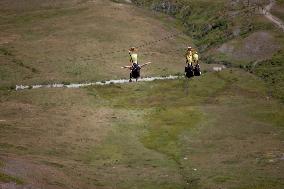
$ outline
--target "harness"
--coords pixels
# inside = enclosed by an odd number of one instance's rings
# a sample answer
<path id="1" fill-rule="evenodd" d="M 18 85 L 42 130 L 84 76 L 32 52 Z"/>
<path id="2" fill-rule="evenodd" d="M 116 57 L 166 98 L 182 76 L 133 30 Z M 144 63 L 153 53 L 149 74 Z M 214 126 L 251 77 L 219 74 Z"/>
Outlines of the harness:
<path id="1" fill-rule="evenodd" d="M 135 64 L 135 62 L 132 66 L 131 71 L 132 78 L 135 78 L 136 79 L 140 77 L 140 72 L 141 68 L 139 64 Z"/>
<path id="2" fill-rule="evenodd" d="M 194 72 L 194 76 L 200 76 L 201 75 L 200 66 L 198 63 L 197 65 L 195 65 L 193 72 Z"/>
<path id="3" fill-rule="evenodd" d="M 194 76 L 194 70 L 192 65 L 188 63 L 188 64 L 185 68 L 185 76 L 188 78 L 190 78 Z"/>
<path id="4" fill-rule="evenodd" d="M 141 68 L 139 64 L 137 63 L 138 64 L 134 63 L 134 62 L 132 58 L 131 54 L 129 51 L 130 61 L 132 64 L 130 77 L 133 78 L 137 79 L 138 78 L 140 77 L 140 72 Z"/>
<path id="5" fill-rule="evenodd" d="M 133 65 L 133 60 L 130 52 L 129 51 L 130 61 Z"/>

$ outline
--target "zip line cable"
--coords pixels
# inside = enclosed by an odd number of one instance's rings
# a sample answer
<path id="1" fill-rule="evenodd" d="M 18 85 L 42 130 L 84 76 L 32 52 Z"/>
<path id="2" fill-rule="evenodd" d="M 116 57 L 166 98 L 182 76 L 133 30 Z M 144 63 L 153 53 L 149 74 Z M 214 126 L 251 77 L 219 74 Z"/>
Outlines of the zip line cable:
<path id="1" fill-rule="evenodd" d="M 182 35 L 187 35 L 183 32 L 176 32 L 178 33 L 173 33 L 169 35 L 164 37 L 157 40 L 145 42 L 145 43 L 135 46 L 133 47 L 139 48 L 143 48 L 148 46 L 152 46 L 158 43 L 169 39 L 172 38 Z M 102 53 L 99 53 L 89 56 L 88 60 L 97 59 L 95 58 L 100 58 L 104 59 L 104 56 L 107 55 L 113 54 L 124 53 L 128 51 L 128 48 L 123 48 L 115 51 L 111 51 Z M 244 12 L 248 12 L 252 10 L 255 11 L 256 9 L 258 10 L 264 7 L 253 5 L 255 6 L 251 6 L 245 9 L 239 10 L 235 10 L 237 11 L 235 15 L 226 15 L 226 17 L 230 18 L 236 16 L 237 16 L 243 13 Z M 167 51 L 167 53 L 171 52 L 175 52 L 180 50 L 174 50 L 172 51 Z M 119 56 L 115 56 L 113 57 L 117 57 Z M 143 54 L 145 55 L 144 52 Z"/>
<path id="2" fill-rule="evenodd" d="M 183 32 L 176 32 L 178 33 L 171 34 L 165 37 L 161 38 L 157 40 L 146 42 L 142 44 L 135 46 L 137 48 L 141 48 L 149 46 L 152 46 L 158 43 L 169 39 L 172 38 L 182 35 L 187 35 Z M 100 58 L 104 59 L 104 56 L 107 55 L 113 54 L 124 53 L 129 50 L 127 49 L 129 48 L 123 48 L 115 51 L 111 51 L 103 53 L 99 53 L 91 56 L 93 59 L 96 58 Z M 245 9 L 240 10 L 236 10 L 236 14 L 232 15 L 226 15 L 226 17 L 230 18 L 236 16 L 237 16 L 243 13 L 244 12 L 248 12 L 251 10 L 255 11 L 256 9 L 263 8 L 260 6 L 251 6 Z M 180 51 L 185 49 L 177 49 L 179 50 L 167 51 L 167 53 L 172 52 Z M 141 53 L 144 55 L 146 55 L 146 53 Z M 115 56 L 113 57 L 117 57 L 119 56 Z M 91 60 L 90 58 L 89 60 Z"/>
<path id="3" fill-rule="evenodd" d="M 143 44 L 136 46 L 134 47 L 138 48 L 142 48 L 147 46 L 151 46 L 155 45 L 155 44 L 169 39 L 172 38 L 182 35 L 186 35 L 182 32 L 177 32 L 179 33 L 172 34 L 165 37 L 161 38 L 157 40 L 147 42 Z M 99 53 L 92 56 L 92 58 L 97 58 L 102 57 L 103 59 L 103 56 L 113 54 L 121 53 L 126 51 L 129 49 L 124 48 L 119 50 L 113 51 L 112 51 L 104 53 Z"/>
<path id="4" fill-rule="evenodd" d="M 171 53 L 184 52 L 185 50 L 185 48 L 181 47 L 183 48 L 173 49 L 175 50 L 169 50 L 161 53 L 167 53 L 167 54 Z M 154 53 L 157 53 L 155 52 L 142 52 L 139 54 L 145 56 L 150 55 Z M 111 57 L 113 58 L 117 58 L 122 57 L 122 55 L 117 54 L 117 55 Z M 123 52 L 124 54 L 123 56 L 125 56 L 125 52 L 126 51 Z"/>

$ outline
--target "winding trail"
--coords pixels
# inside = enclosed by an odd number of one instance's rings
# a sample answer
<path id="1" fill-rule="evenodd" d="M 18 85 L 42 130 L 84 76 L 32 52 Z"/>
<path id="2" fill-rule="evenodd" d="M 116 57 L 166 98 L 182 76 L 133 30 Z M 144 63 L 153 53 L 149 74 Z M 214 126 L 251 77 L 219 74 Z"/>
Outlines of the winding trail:
<path id="1" fill-rule="evenodd" d="M 118 84 L 129 83 L 129 80 L 127 79 L 121 79 L 117 80 L 101 81 L 96 82 L 84 83 L 80 83 L 62 84 L 56 84 L 38 85 L 16 85 L 16 90 L 32 89 L 47 88 L 77 88 L 89 86 L 98 85 L 103 85 Z M 142 82 L 158 80 L 165 80 L 178 79 L 179 77 L 180 76 L 175 76 L 169 75 L 171 76 L 161 77 L 148 77 L 139 79 L 138 82 Z"/>
<path id="2" fill-rule="evenodd" d="M 284 33 L 284 22 L 282 20 L 275 16 L 270 13 L 270 11 L 275 4 L 275 0 L 270 0 L 270 3 L 262 9 L 261 10 L 261 14 L 263 14 L 266 18 L 272 22 L 280 28 L 281 28 Z"/>

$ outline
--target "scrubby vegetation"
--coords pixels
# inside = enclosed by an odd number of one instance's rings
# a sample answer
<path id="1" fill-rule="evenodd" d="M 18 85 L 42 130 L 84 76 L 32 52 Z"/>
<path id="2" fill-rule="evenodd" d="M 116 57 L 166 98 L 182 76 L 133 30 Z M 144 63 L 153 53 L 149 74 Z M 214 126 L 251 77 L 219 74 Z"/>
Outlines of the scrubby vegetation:
<path id="1" fill-rule="evenodd" d="M 254 73 L 264 80 L 265 80 L 272 96 L 279 98 L 284 104 L 284 56 L 284 52 L 278 52 L 278 54 L 275 54 L 270 60 L 266 60 L 259 63 L 252 69 L 253 73 Z"/>
<path id="2" fill-rule="evenodd" d="M 204 51 L 213 45 L 220 44 L 235 37 L 233 36 L 245 35 L 250 32 L 259 28 L 254 22 L 253 14 L 257 13 L 257 7 L 265 5 L 266 1 L 257 1 L 258 4 L 252 0 L 251 4 L 247 4 L 247 1 L 226 1 L 222 0 L 214 1 L 203 0 L 199 1 L 195 0 L 179 0 L 175 1 L 167 0 L 133 0 L 134 3 L 140 6 L 147 6 L 153 10 L 165 13 L 173 16 L 181 21 L 185 27 L 188 34 L 193 37 L 195 43 L 199 48 L 200 50 Z"/>
<path id="3" fill-rule="evenodd" d="M 19 185 L 24 183 L 22 180 L 16 177 L 5 174 L 0 172 L 0 183 L 2 182 L 6 183 L 13 182 Z"/>
<path id="4" fill-rule="evenodd" d="M 202 1 L 190 0 L 179 0 L 175 1 L 167 0 L 133 0 L 134 3 L 140 6 L 146 6 L 153 10 L 168 14 L 180 20 L 185 27 L 186 32 L 193 38 L 195 44 L 204 54 L 203 61 L 207 63 L 216 63 L 223 64 L 230 67 L 236 67 L 245 68 L 249 67 L 256 61 L 260 60 L 261 62 L 253 73 L 266 81 L 271 91 L 271 95 L 278 98 L 283 98 L 284 90 L 282 86 L 284 82 L 282 75 L 284 66 L 283 59 L 283 46 L 279 47 L 282 51 L 271 53 L 270 58 L 263 60 L 263 56 L 259 53 L 259 57 L 251 60 L 243 58 L 240 53 L 236 59 L 220 52 L 212 53 L 204 53 L 219 45 L 236 38 L 236 41 L 240 41 L 254 32 L 260 30 L 275 31 L 274 26 L 259 17 L 259 9 L 270 2 L 266 0 L 260 1 L 224 1 L 220 0 L 216 1 L 200 0 Z M 279 6 L 282 6 L 283 2 L 278 0 Z"/>

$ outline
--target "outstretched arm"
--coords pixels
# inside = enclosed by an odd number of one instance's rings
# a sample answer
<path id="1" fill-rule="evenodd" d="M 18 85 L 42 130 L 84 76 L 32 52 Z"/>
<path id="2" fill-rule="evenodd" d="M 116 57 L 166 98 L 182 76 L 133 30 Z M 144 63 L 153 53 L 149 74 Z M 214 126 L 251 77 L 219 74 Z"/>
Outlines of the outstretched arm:
<path id="1" fill-rule="evenodd" d="M 146 62 L 148 63 L 143 64 L 140 66 L 141 68 L 149 64 L 151 64 L 151 62 Z"/>

